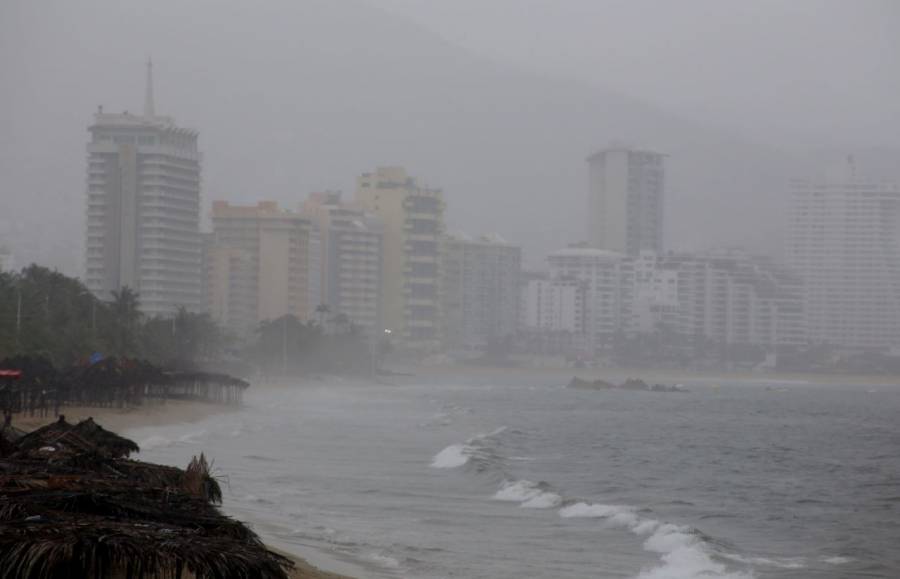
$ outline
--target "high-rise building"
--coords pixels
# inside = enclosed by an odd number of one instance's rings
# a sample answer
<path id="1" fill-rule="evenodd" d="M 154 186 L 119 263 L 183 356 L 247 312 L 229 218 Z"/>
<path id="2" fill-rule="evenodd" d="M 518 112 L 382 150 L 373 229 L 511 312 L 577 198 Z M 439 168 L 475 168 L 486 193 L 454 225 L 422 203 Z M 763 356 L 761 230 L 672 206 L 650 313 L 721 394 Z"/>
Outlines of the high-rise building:
<path id="1" fill-rule="evenodd" d="M 521 248 L 511 244 L 496 235 L 486 235 L 476 239 L 461 235 L 447 235 L 443 242 L 441 296 L 445 343 L 449 346 L 475 350 L 484 349 L 488 344 L 514 338 L 517 330 L 521 266 Z"/>
<path id="2" fill-rule="evenodd" d="M 319 281 L 321 289 L 320 303 L 328 307 L 330 317 L 345 315 L 348 321 L 370 336 L 383 331 L 380 314 L 382 248 L 384 232 L 383 224 L 378 217 L 359 208 L 342 202 L 340 192 L 312 193 L 302 206 L 302 213 L 317 224 L 321 242 Z"/>
<path id="3" fill-rule="evenodd" d="M 585 283 L 572 278 L 563 278 L 553 279 L 536 277 L 524 283 L 521 290 L 520 326 L 527 331 L 565 332 L 575 335 L 584 334 L 584 305 Z"/>
<path id="4" fill-rule="evenodd" d="M 572 278 L 563 278 L 551 279 L 547 276 L 531 274 L 521 286 L 519 333 L 518 338 L 520 344 L 531 353 L 551 354 L 578 353 L 584 351 L 585 325 L 585 305 L 586 283 Z"/>
<path id="5" fill-rule="evenodd" d="M 432 352 L 440 348 L 441 338 L 440 286 L 441 282 L 440 261 L 440 243 L 444 230 L 444 204 L 442 190 L 422 186 L 401 167 L 379 167 L 375 172 L 362 174 L 358 179 L 355 202 L 363 209 L 378 216 L 384 225 L 381 291 L 383 325 L 397 336 L 406 347 Z"/>
<path id="6" fill-rule="evenodd" d="M 773 351 L 782 346 L 801 346 L 807 342 L 802 295 L 799 279 L 769 260 L 737 251 L 726 250 L 695 254 L 659 254 L 645 253 L 640 256 L 638 270 L 651 273 L 638 276 L 638 320 L 652 319 L 652 324 L 639 324 L 639 331 L 647 332 L 663 329 L 688 338 L 703 338 L 719 344 L 752 345 L 763 346 Z M 640 300 L 648 291 L 652 298 L 649 302 Z"/>
<path id="7" fill-rule="evenodd" d="M 102 299 L 110 299 L 111 293 L 127 286 L 140 294 L 141 310 L 148 315 L 171 315 L 180 307 L 198 311 L 202 305 L 201 285 L 200 196 L 200 154 L 197 147 L 198 132 L 177 126 L 172 118 L 155 115 L 152 90 L 152 64 L 147 62 L 147 94 L 143 114 L 111 114 L 98 110 L 90 127 L 91 139 L 87 146 L 88 162 L 85 280 L 88 288 Z"/>
<path id="8" fill-rule="evenodd" d="M 635 274 L 635 297 L 634 314 L 635 330 L 639 333 L 652 333 L 664 328 L 676 329 L 679 310 L 678 291 L 678 268 L 660 258 L 658 253 L 643 249 L 634 260 Z"/>
<path id="9" fill-rule="evenodd" d="M 636 150 L 618 146 L 613 146 L 588 157 L 589 178 L 587 240 L 591 247 L 633 255 L 637 255 L 642 250 L 663 251 L 664 197 L 664 155 L 649 151 Z"/>
<path id="10" fill-rule="evenodd" d="M 799 279 L 767 259 L 732 250 L 693 254 L 659 254 L 647 250 L 634 257 L 618 253 L 581 247 L 573 247 L 549 254 L 550 278 L 530 280 L 523 292 L 523 326 L 536 337 L 542 332 L 544 339 L 531 342 L 547 343 L 547 338 L 570 348 L 580 343 L 586 353 L 597 353 L 609 344 L 614 335 L 661 334 L 684 338 L 684 345 L 699 339 L 722 345 L 759 345 L 772 352 L 783 346 L 801 346 L 807 343 L 803 298 Z"/>
<path id="11" fill-rule="evenodd" d="M 900 186 L 894 181 L 876 181 L 857 176 L 851 160 L 845 172 L 815 179 L 798 179 L 793 181 L 789 217 L 786 262 L 803 280 L 809 337 L 812 342 L 862 349 L 886 349 L 900 346 L 900 206 Z"/>
<path id="12" fill-rule="evenodd" d="M 572 247 L 551 253 L 548 257 L 551 279 L 558 280 L 574 280 L 583 290 L 583 323 L 585 348 L 593 354 L 611 342 L 615 334 L 632 331 L 634 324 L 633 314 L 635 283 L 634 260 L 624 254 L 606 250 L 583 247 Z"/>
<path id="13" fill-rule="evenodd" d="M 293 315 L 302 320 L 311 318 L 318 303 L 317 296 L 311 294 L 310 278 L 319 275 L 317 233 L 311 220 L 297 213 L 280 209 L 274 201 L 263 201 L 254 206 L 235 206 L 223 201 L 215 201 L 212 207 L 213 239 L 207 260 L 209 276 L 209 310 L 213 318 L 239 336 L 247 337 L 261 321 L 276 319 L 285 315 Z"/>

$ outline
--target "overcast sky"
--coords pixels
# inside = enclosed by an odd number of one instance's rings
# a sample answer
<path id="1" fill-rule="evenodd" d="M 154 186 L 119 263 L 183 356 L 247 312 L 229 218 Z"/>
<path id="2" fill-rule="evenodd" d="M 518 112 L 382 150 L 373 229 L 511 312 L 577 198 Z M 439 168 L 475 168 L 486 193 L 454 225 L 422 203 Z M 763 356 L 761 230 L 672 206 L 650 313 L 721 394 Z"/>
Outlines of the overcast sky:
<path id="1" fill-rule="evenodd" d="M 454 43 L 481 54 L 532 69 L 567 75 L 614 89 L 701 120 L 736 128 L 759 140 L 804 146 L 838 142 L 851 146 L 900 146 L 900 2 L 893 0 L 371 0 L 376 4 L 418 21 Z"/>
<path id="2" fill-rule="evenodd" d="M 845 153 L 882 147 L 881 172 L 900 174 L 900 0 L 323 0 L 156 0 L 148 3 L 113 0 L 0 0 L 0 243 L 11 244 L 20 256 L 79 274 L 83 239 L 86 128 L 98 103 L 110 111 L 141 110 L 144 60 L 152 54 L 156 65 L 157 111 L 201 132 L 204 207 L 214 198 L 246 203 L 270 198 L 292 208 L 311 191 L 338 187 L 351 197 L 355 175 L 381 164 L 403 164 L 429 184 L 445 188 L 450 226 L 475 234 L 495 231 L 524 246 L 529 264 L 539 263 L 545 252 L 584 238 L 585 155 L 618 138 L 668 153 L 666 236 L 670 247 L 694 249 L 726 244 L 777 253 L 777 220 L 786 176 L 811 170 L 796 157 L 819 147 Z"/>

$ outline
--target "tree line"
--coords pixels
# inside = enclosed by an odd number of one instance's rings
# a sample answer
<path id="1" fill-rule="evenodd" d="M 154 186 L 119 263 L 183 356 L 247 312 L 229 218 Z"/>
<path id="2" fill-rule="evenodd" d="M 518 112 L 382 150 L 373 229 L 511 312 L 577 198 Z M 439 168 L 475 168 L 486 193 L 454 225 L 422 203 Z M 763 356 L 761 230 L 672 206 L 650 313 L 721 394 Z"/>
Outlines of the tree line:
<path id="1" fill-rule="evenodd" d="M 341 313 L 330 318 L 328 306 L 322 305 L 316 309 L 316 320 L 303 320 L 291 315 L 262 322 L 251 339 L 241 342 L 229 334 L 207 314 L 191 312 L 181 308 L 171 317 L 149 317 L 141 314 L 139 294 L 127 287 L 113 293 L 109 301 L 100 300 L 79 280 L 37 265 L 32 265 L 17 272 L 0 272 L 0 359 L 25 356 L 44 358 L 56 368 L 89 365 L 102 358 L 141 359 L 163 368 L 183 370 L 215 367 L 245 375 L 260 372 L 270 376 L 309 373 L 365 373 L 374 369 L 375 353 L 358 327 Z"/>
<path id="2" fill-rule="evenodd" d="M 63 368 L 88 361 L 94 356 L 144 359 L 161 366 L 194 365 L 216 359 L 227 345 L 227 336 L 208 315 L 189 312 L 181 308 L 173 318 L 147 317 L 141 314 L 138 294 L 127 287 L 113 293 L 111 301 L 106 302 L 97 298 L 78 280 L 36 265 L 31 265 L 18 272 L 0 272 L 0 359 L 17 355 L 40 356 L 48 359 L 54 366 Z"/>

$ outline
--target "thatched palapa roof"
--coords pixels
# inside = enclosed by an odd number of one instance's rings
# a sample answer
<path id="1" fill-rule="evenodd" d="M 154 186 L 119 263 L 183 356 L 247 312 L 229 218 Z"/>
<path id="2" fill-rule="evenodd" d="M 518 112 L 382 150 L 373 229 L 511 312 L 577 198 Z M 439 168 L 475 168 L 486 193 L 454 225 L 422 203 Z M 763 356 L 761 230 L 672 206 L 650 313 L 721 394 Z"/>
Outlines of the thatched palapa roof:
<path id="1" fill-rule="evenodd" d="M 187 574 L 203 579 L 285 579 L 292 562 L 268 550 L 247 526 L 220 513 L 213 503 L 221 502 L 221 490 L 204 456 L 194 457 L 187 470 L 120 458 L 124 452 L 138 449 L 132 441 L 109 432 L 90 420 L 73 426 L 62 419 L 22 438 L 11 455 L 0 461 L 0 579 L 63 579 L 89 577 L 100 579 L 179 579 Z"/>

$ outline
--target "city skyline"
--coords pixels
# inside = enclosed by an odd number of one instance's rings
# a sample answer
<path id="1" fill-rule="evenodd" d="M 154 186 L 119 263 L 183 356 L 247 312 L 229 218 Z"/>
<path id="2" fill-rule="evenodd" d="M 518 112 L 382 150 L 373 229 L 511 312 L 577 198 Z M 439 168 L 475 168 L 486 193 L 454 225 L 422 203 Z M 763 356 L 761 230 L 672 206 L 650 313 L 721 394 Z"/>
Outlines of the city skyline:
<path id="1" fill-rule="evenodd" d="M 425 26 L 363 3 L 275 2 L 283 9 L 261 11 L 239 4 L 212 15 L 165 0 L 137 26 L 126 8 L 101 0 L 86 0 L 95 10 L 78 10 L 61 2 L 54 7 L 60 18 L 40 18 L 40 8 L 15 0 L 3 5 L 2 40 L 28 46 L 28 67 L 22 66 L 14 50 L 3 52 L 14 87 L 3 110 L 9 131 L 0 132 L 0 167 L 16 219 L 0 218 L 0 225 L 21 264 L 36 260 L 72 273 L 81 271 L 81 250 L 62 240 L 82 235 L 81 201 L 71 184 L 83 176 L 83 162 L 71 153 L 82 145 L 85 113 L 104 103 L 109 110 L 139 110 L 144 90 L 140 63 L 151 53 L 158 70 L 157 94 L 185 125 L 203 128 L 205 218 L 212 196 L 236 203 L 253 203 L 261 187 L 283 206 L 292 207 L 306 192 L 330 189 L 352 192 L 354 175 L 366 167 L 401 163 L 455 194 L 456 201 L 446 214 L 449 227 L 477 232 L 496 230 L 505 238 L 523 240 L 527 263 L 534 264 L 548 252 L 576 239 L 570 231 L 583 229 L 583 157 L 615 138 L 670 154 L 667 175 L 669 223 L 666 245 L 680 251 L 723 245 L 741 245 L 756 253 L 778 254 L 779 224 L 769 217 L 785 208 L 785 181 L 836 157 L 827 151 L 855 151 L 860 166 L 879 177 L 897 163 L 897 143 L 880 135 L 899 135 L 882 95 L 896 76 L 889 66 L 864 85 L 838 82 L 839 77 L 877 68 L 893 38 L 861 33 L 869 24 L 875 31 L 884 19 L 873 6 L 819 9 L 807 17 L 834 24 L 838 13 L 854 12 L 856 28 L 819 36 L 817 44 L 846 64 L 841 75 L 826 74 L 819 65 L 810 74 L 821 86 L 845 88 L 816 92 L 820 102 L 840 101 L 841 124 L 833 115 L 819 117 L 828 139 L 792 139 L 779 132 L 794 116 L 773 109 L 774 124 L 753 116 L 762 138 L 719 128 L 714 119 L 693 115 L 686 119 L 665 90 L 622 96 L 622 76 L 643 76 L 665 86 L 677 69 L 660 76 L 640 67 L 622 67 L 628 53 L 607 35 L 584 39 L 608 49 L 596 54 L 619 64 L 584 71 L 595 79 L 609 70 L 609 82 L 601 86 L 533 67 L 519 67 L 456 43 L 445 44 Z M 766 88 L 773 49 L 795 40 L 787 25 L 809 9 L 781 10 L 770 3 L 760 11 L 785 15 L 762 52 L 739 55 L 754 74 L 736 76 L 757 95 Z M 779 93 L 785 95 L 784 70 L 803 64 L 804 42 L 779 55 Z M 731 18 L 724 9 L 707 9 L 691 28 L 711 29 L 710 22 Z M 266 26 L 266 42 L 233 42 L 247 26 Z M 702 76 L 708 58 L 721 68 L 720 55 L 694 53 L 690 73 Z M 871 140 L 851 138 L 840 127 L 872 127 Z M 707 97 L 721 82 L 678 86 Z M 607 27 L 630 16 L 617 6 L 601 24 Z M 710 106 L 734 106 L 735 117 L 750 123 L 739 103 L 713 101 Z M 21 191 L 45 207 L 40 213 L 26 208 Z M 345 31 L 340 42 L 320 32 L 331 26 Z M 662 49 L 659 43 L 644 45 L 643 59 Z M 754 105 L 776 107 L 778 100 L 753 98 Z M 668 29 L 652 40 L 659 42 L 677 32 Z M 863 85 L 874 97 L 859 102 Z M 547 10 L 562 18 L 565 11 L 548 5 Z M 173 10 L 182 16 L 176 21 L 163 15 Z M 411 122 L 391 123 L 406 112 Z M 810 144 L 827 152 L 810 154 Z M 129 47 L 110 52 L 104 46 Z"/>
<path id="2" fill-rule="evenodd" d="M 805 254 L 797 231 L 822 231 L 822 225 L 809 224 L 810 203 L 797 205 L 803 181 L 795 180 L 785 261 L 805 283 L 802 303 L 796 289 L 780 289 L 779 274 L 751 273 L 756 266 L 742 257 L 723 270 L 715 275 L 709 265 L 725 263 L 722 255 L 673 253 L 663 247 L 666 225 L 664 154 L 615 143 L 588 156 L 585 247 L 575 243 L 546 255 L 549 280 L 531 280 L 521 287 L 522 247 L 446 233 L 444 194 L 398 167 L 384 167 L 359 175 L 353 201 L 343 202 L 340 192 L 313 193 L 294 210 L 281 210 L 275 201 L 260 201 L 253 207 L 212 200 L 210 233 L 201 231 L 197 132 L 177 128 L 172 119 L 155 115 L 152 64 L 148 59 L 143 115 L 96 113 L 89 147 L 88 212 L 85 281 L 93 292 L 106 298 L 128 286 L 141 294 L 146 315 L 171 315 L 181 307 L 207 312 L 237 335 L 249 336 L 259 323 L 286 315 L 323 321 L 323 308 L 372 335 L 387 327 L 406 345 L 419 344 L 426 352 L 455 346 L 482 349 L 522 330 L 551 333 L 537 342 L 561 344 L 595 354 L 606 348 L 618 331 L 630 335 L 651 334 L 666 326 L 683 335 L 701 335 L 726 344 L 758 344 L 770 348 L 816 341 L 858 347 L 900 347 L 900 334 L 891 329 L 900 311 L 900 266 L 884 265 L 898 280 L 888 281 L 875 267 L 867 295 L 882 291 L 874 310 L 889 315 L 863 315 L 833 323 L 822 320 L 836 310 L 823 304 L 821 291 L 838 291 L 843 279 L 820 277 L 830 266 Z M 871 223 L 862 223 L 860 232 L 882 236 L 858 251 L 866 264 L 868 248 L 900 244 L 897 230 L 878 228 L 880 212 L 873 210 Z M 895 185 L 875 185 L 858 177 L 851 157 L 852 184 L 839 194 L 862 187 L 900 196 Z M 736 278 L 767 275 L 775 290 L 737 289 Z M 856 240 L 831 235 L 831 253 L 839 254 Z M 195 172 L 190 180 L 178 164 L 186 161 Z M 509 278 L 488 279 L 509 267 Z M 719 284 L 725 293 L 719 298 L 709 286 Z M 704 310 L 694 312 L 696 300 L 706 300 Z M 885 330 L 871 334 L 873 325 L 885 324 Z M 729 303 L 721 313 L 711 302 Z M 560 343 L 558 331 L 574 334 Z M 748 292 L 745 298 L 728 297 L 734 292 Z M 827 218 L 832 210 L 823 208 L 820 217 Z M 505 246 L 516 251 L 502 258 Z M 800 330 L 797 315 L 806 316 Z M 868 339 L 857 337 L 865 327 Z"/>
<path id="3" fill-rule="evenodd" d="M 250 211 L 258 224 L 264 215 L 280 213 L 276 202 L 260 201 L 254 210 L 211 199 L 213 228 L 208 234 L 201 227 L 200 154 L 197 148 L 198 131 L 179 128 L 172 118 L 155 114 L 152 61 L 147 60 L 143 114 L 109 114 L 100 107 L 90 129 L 84 281 L 95 294 L 106 298 L 128 286 L 141 294 L 146 315 L 172 315 L 180 308 L 209 311 L 227 327 L 245 335 L 259 322 L 288 314 L 304 319 L 314 319 L 316 306 L 330 306 L 369 334 L 381 327 L 393 329 L 408 344 L 421 342 L 428 351 L 454 344 L 484 347 L 504 334 L 474 329 L 476 322 L 465 321 L 465 308 L 448 296 L 474 282 L 459 273 L 453 281 L 442 263 L 457 264 L 468 251 L 460 239 L 445 235 L 443 192 L 409 176 L 401 167 L 383 167 L 359 177 L 353 202 L 343 205 L 338 192 L 297 202 L 298 211 L 281 212 L 282 217 L 302 225 L 306 241 L 282 252 L 284 259 L 273 261 L 261 238 L 251 247 L 221 240 L 229 237 L 222 225 L 228 212 Z M 648 250 L 659 256 L 666 254 L 666 181 L 663 154 L 614 142 L 587 157 L 587 224 L 584 239 L 570 242 L 632 258 Z M 900 318 L 900 307 L 888 306 L 886 317 L 840 322 L 852 330 L 824 332 L 815 291 L 809 289 L 816 265 L 797 257 L 796 186 L 796 181 L 785 261 L 806 281 L 805 313 L 808 317 L 809 339 L 861 347 L 900 346 L 900 334 L 886 329 L 867 341 L 849 337 L 862 325 Z M 612 327 L 628 332 L 647 333 L 663 321 L 655 311 L 684 309 L 676 293 L 661 299 L 637 274 L 630 295 L 617 297 Z M 515 334 L 522 319 L 531 319 L 536 329 L 542 326 L 531 295 L 508 289 L 482 311 L 491 313 L 507 302 L 517 304 L 500 325 Z M 612 335 L 609 327 L 599 327 L 595 312 L 608 310 L 609 296 L 599 298 L 590 275 L 586 287 L 593 296 L 581 299 L 586 319 L 580 326 L 592 349 Z M 599 259 L 601 254 L 577 248 L 548 252 L 546 266 L 551 275 L 550 285 L 540 281 L 529 292 L 568 292 L 565 280 L 557 287 L 553 278 L 562 278 L 558 264 L 566 253 L 579 252 L 583 259 Z M 367 257 L 351 254 L 358 244 L 354 239 L 378 240 L 376 252 L 361 271 L 336 272 Z M 782 341 L 768 329 L 754 338 L 717 335 L 727 343 L 742 339 L 774 346 Z M 264 280 L 284 274 L 288 290 L 264 286 Z M 234 276 L 247 278 L 246 288 L 236 290 L 228 285 Z M 884 230 L 880 244 L 896 243 L 896 232 Z M 617 267 L 632 268 L 632 260 L 607 257 Z M 882 283 L 884 296 L 879 303 L 900 302 Z M 378 291 L 358 285 L 360 280 L 371 280 L 377 277 Z M 358 286 L 334 290 L 349 275 Z M 305 254 L 303 264 L 293 265 L 295 252 Z M 342 210 L 344 219 L 332 222 L 331 213 Z M 337 223 L 349 224 L 352 230 L 339 233 Z M 517 268 L 522 271 L 522 251 L 518 247 Z M 712 336 L 717 332 L 706 325 L 701 333 Z M 521 313 L 519 303 L 534 313 Z M 422 267 L 435 267 L 426 276 Z M 778 307 L 767 315 L 778 317 Z M 570 315 L 553 313 L 554 319 Z"/>

